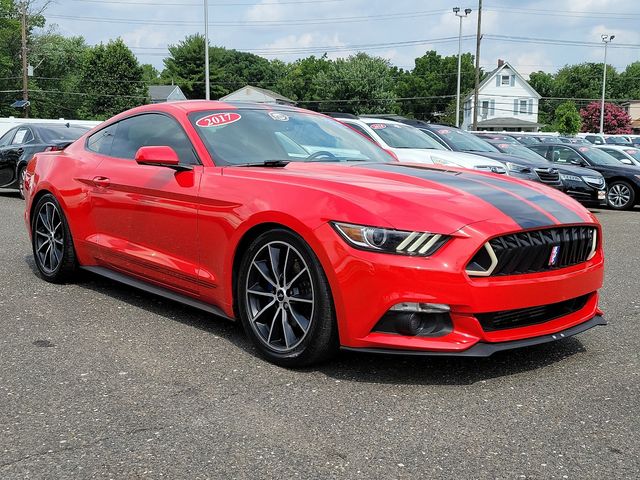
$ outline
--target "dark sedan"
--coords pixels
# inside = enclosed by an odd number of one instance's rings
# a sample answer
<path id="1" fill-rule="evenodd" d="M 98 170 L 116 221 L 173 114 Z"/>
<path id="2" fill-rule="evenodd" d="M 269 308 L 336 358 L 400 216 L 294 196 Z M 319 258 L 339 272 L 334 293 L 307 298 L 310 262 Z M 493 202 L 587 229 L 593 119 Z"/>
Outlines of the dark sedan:
<path id="1" fill-rule="evenodd" d="M 591 169 L 581 167 L 574 165 L 565 165 L 558 163 L 554 164 L 533 150 L 522 145 L 517 145 L 506 143 L 490 141 L 490 143 L 501 152 L 521 159 L 530 161 L 539 168 L 541 162 L 548 166 L 554 165 L 558 169 L 563 185 L 563 191 L 570 196 L 584 204 L 592 206 L 606 205 L 605 180 L 602 174 Z"/>
<path id="2" fill-rule="evenodd" d="M 29 123 L 31 124 L 22 124 L 12 128 L 0 137 L 0 188 L 15 188 L 19 190 L 20 196 L 24 199 L 23 176 L 27 164 L 34 154 L 39 152 L 61 150 L 88 131 L 87 127 L 65 124 Z"/>
<path id="3" fill-rule="evenodd" d="M 607 183 L 607 203 L 611 208 L 619 210 L 628 210 L 634 207 L 640 197 L 640 167 L 624 165 L 610 155 L 594 147 L 578 145 L 554 144 L 545 144 L 543 145 L 534 145 L 527 147 L 558 165 L 573 165 L 582 166 L 597 171 L 603 175 Z"/>

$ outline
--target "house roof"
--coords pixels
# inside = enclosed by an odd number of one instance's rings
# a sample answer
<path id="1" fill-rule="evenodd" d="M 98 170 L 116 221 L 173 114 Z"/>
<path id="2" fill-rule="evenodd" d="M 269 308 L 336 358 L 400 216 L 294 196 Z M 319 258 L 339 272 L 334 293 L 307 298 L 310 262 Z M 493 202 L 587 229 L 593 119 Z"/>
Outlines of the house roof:
<path id="1" fill-rule="evenodd" d="M 250 89 L 274 100 L 279 100 L 288 103 L 293 104 L 297 103 L 295 101 L 284 96 L 276 92 L 270 90 L 248 85 L 245 86 L 227 95 L 220 98 L 219 101 L 224 101 L 238 93 L 246 89 Z"/>
<path id="2" fill-rule="evenodd" d="M 152 100 L 165 100 L 173 93 L 176 88 L 180 88 L 176 85 L 150 85 L 149 88 L 149 94 Z"/>
<path id="3" fill-rule="evenodd" d="M 496 68 L 491 72 L 480 82 L 479 87 L 479 91 L 486 85 L 496 77 L 504 68 L 508 67 L 516 76 L 525 85 L 530 89 L 534 96 L 540 99 L 541 95 L 524 79 L 514 67 L 509 64 L 509 62 L 505 62 Z M 464 102 L 473 96 L 473 92 L 465 97 Z"/>
<path id="4" fill-rule="evenodd" d="M 519 127 L 541 127 L 542 124 L 535 122 L 527 121 L 520 119 L 516 118 L 504 117 L 489 119 L 478 122 L 478 127 L 490 127 L 495 128 L 504 127 L 508 128 Z"/>

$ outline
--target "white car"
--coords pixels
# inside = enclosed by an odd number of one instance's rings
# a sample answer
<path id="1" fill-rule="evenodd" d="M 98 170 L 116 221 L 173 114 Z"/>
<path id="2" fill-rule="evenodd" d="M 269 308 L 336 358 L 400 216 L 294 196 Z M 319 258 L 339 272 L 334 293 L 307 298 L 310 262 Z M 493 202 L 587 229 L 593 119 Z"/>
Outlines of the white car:
<path id="1" fill-rule="evenodd" d="M 391 153 L 401 162 L 414 163 L 422 163 L 446 165 L 493 172 L 493 173 L 506 174 L 506 167 L 500 162 L 480 156 L 467 153 L 450 151 L 435 140 L 414 127 L 390 120 L 373 118 L 349 118 L 339 117 L 338 120 L 362 134 L 387 151 Z"/>
<path id="2" fill-rule="evenodd" d="M 615 158 L 622 163 L 628 165 L 640 166 L 640 149 L 635 147 L 612 145 L 606 144 L 608 145 L 596 145 L 596 148 L 602 150 Z"/>

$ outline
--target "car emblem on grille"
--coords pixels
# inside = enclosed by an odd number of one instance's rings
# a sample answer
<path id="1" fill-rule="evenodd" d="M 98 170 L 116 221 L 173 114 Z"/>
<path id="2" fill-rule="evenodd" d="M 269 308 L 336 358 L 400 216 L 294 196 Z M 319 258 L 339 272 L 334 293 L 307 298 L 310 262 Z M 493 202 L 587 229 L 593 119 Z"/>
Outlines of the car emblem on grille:
<path id="1" fill-rule="evenodd" d="M 551 252 L 548 265 L 552 266 L 556 265 L 558 258 L 560 247 L 558 246 L 553 246 Z"/>

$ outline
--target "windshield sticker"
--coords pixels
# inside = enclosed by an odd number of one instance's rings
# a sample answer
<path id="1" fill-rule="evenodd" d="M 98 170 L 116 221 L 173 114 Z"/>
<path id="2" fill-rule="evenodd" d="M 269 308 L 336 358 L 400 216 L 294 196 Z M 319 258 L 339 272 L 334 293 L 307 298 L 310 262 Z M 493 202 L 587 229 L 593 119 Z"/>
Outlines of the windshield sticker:
<path id="1" fill-rule="evenodd" d="M 217 113 L 205 116 L 201 118 L 196 121 L 196 125 L 199 127 L 205 127 L 203 128 L 213 127 L 225 125 L 233 123 L 241 119 L 241 115 L 237 113 L 233 112 L 227 112 L 223 113 Z"/>
<path id="2" fill-rule="evenodd" d="M 580 147 L 579 150 L 581 152 L 588 152 L 589 150 L 589 148 L 587 147 Z"/>
<path id="3" fill-rule="evenodd" d="M 626 149 L 628 150 L 623 150 L 627 153 L 632 155 L 637 153 L 638 151 L 639 150 L 631 149 Z"/>
<path id="4" fill-rule="evenodd" d="M 376 124 L 369 124 L 370 128 L 374 130 L 385 129 L 387 126 L 384 124 L 374 123 Z"/>
<path id="5" fill-rule="evenodd" d="M 285 114 L 280 112 L 270 111 L 268 114 L 272 119 L 285 122 L 289 120 L 289 117 Z"/>
<path id="6" fill-rule="evenodd" d="M 509 144 L 502 143 L 502 144 L 497 145 L 500 147 L 498 148 L 502 148 L 505 149 L 509 147 Z"/>
<path id="7" fill-rule="evenodd" d="M 443 134 L 445 135 L 450 133 L 450 130 L 446 129 L 442 129 L 437 131 L 439 132 L 437 133 Z"/>

